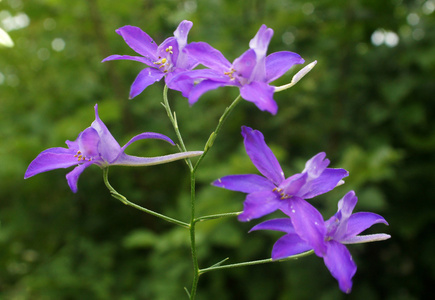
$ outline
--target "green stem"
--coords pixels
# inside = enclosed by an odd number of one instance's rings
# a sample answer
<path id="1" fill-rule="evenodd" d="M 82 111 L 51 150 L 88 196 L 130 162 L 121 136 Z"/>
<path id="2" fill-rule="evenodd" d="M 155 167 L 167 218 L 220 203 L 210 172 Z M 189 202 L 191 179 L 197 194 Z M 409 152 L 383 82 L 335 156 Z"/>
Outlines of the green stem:
<path id="1" fill-rule="evenodd" d="M 207 154 L 210 149 L 213 145 L 214 141 L 219 133 L 224 123 L 230 114 L 241 100 L 241 95 L 239 95 L 225 110 L 223 114 L 220 118 L 217 126 L 210 136 L 205 146 L 203 154 L 200 156 L 193 169 L 195 172 L 201 162 Z"/>
<path id="2" fill-rule="evenodd" d="M 195 174 L 195 170 L 191 169 L 190 177 L 191 181 L 191 208 L 190 231 L 190 236 L 191 252 L 193 264 L 193 272 L 194 270 L 192 286 L 190 294 L 190 298 L 191 300 L 195 299 L 199 277 L 199 266 L 198 259 L 196 251 L 196 237 L 195 232 L 196 232 L 195 209 L 195 181 L 196 183 Z"/>
<path id="3" fill-rule="evenodd" d="M 246 262 L 233 264 L 225 265 L 217 265 L 208 268 L 202 269 L 199 270 L 199 275 L 203 274 L 210 271 L 226 269 L 239 267 L 255 265 L 268 263 L 277 262 L 282 262 L 290 260 L 295 260 L 302 257 L 310 255 L 315 252 L 312 250 L 305 252 L 285 258 L 277 260 L 272 260 L 272 258 L 260 260 Z"/>
<path id="4" fill-rule="evenodd" d="M 195 218 L 195 184 L 196 186 L 195 172 L 191 160 L 187 157 L 186 162 L 189 168 L 190 174 L 190 181 L 191 185 L 190 187 L 191 199 L 190 203 L 191 213 L 190 224 L 188 224 L 189 228 L 190 235 L 190 239 L 191 253 L 193 265 L 193 273 L 194 271 L 192 286 L 189 296 L 191 300 L 195 299 L 199 277 L 199 267 L 197 255 L 196 250 L 196 234 L 195 227 L 196 223 Z M 177 121 L 175 112 L 173 113 L 170 107 L 167 94 L 168 92 L 168 88 L 166 84 L 163 91 L 163 106 L 164 106 L 168 116 L 176 134 L 179 144 L 178 146 L 180 150 L 186 152 L 187 150 L 180 132 Z"/>
<path id="5" fill-rule="evenodd" d="M 177 137 L 179 143 L 178 148 L 179 146 L 180 151 L 187 152 L 187 149 L 185 145 L 179 129 L 178 124 L 176 117 L 176 114 L 172 112 L 169 103 L 167 93 L 168 93 L 168 89 L 167 85 L 164 86 L 163 95 L 163 102 L 164 100 L 163 106 L 164 106 L 171 123 L 172 124 Z M 188 165 L 191 172 L 193 168 L 193 165 L 190 159 L 186 159 L 186 162 Z"/>
<path id="6" fill-rule="evenodd" d="M 113 197 L 119 200 L 124 204 L 132 207 L 141 211 L 157 217 L 162 219 L 166 221 L 186 228 L 190 228 L 189 224 L 181 221 L 153 211 L 140 206 L 136 204 L 131 202 L 124 196 L 116 191 L 110 184 L 108 180 L 108 178 L 109 168 L 107 167 L 103 169 L 103 179 L 106 186 L 109 190 L 112 196 Z"/>
<path id="7" fill-rule="evenodd" d="M 198 217 L 195 221 L 195 222 L 199 222 L 203 221 L 216 219 L 226 217 L 231 217 L 240 215 L 243 212 L 230 212 L 232 213 L 227 213 L 217 214 L 200 217 Z"/>
<path id="8" fill-rule="evenodd" d="M 195 227 L 197 222 L 212 219 L 220 218 L 226 216 L 235 216 L 241 213 L 230 213 L 207 216 L 196 219 L 195 216 L 195 186 L 196 182 L 195 173 L 200 163 L 211 148 L 216 137 L 220 131 L 225 121 L 241 99 L 240 94 L 223 113 L 214 132 L 213 131 L 205 145 L 204 151 L 194 166 L 189 158 L 185 159 L 190 171 L 191 193 L 191 213 L 190 224 L 188 224 L 190 232 L 190 241 L 194 275 L 190 295 L 190 300 L 195 299 L 196 295 L 200 272 L 197 254 L 196 251 L 196 244 Z M 175 112 L 172 112 L 169 103 L 167 94 L 169 88 L 165 85 L 163 92 L 163 105 L 172 124 L 177 137 L 179 144 L 178 146 L 180 150 L 186 152 L 187 150 L 181 135 L 178 125 Z"/>

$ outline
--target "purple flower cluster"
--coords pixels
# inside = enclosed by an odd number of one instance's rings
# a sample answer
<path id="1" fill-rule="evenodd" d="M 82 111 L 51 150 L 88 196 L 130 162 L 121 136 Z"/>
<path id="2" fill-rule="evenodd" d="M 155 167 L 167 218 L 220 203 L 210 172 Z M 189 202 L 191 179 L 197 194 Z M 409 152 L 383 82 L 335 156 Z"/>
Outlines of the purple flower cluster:
<path id="1" fill-rule="evenodd" d="M 275 230 L 287 233 L 275 243 L 272 252 L 272 259 L 281 259 L 313 249 L 316 255 L 323 258 L 326 266 L 339 283 L 340 289 L 347 294 L 351 291 L 353 277 L 356 271 L 356 266 L 349 252 L 343 244 L 360 243 L 384 240 L 390 238 L 388 234 L 357 235 L 378 222 L 389 225 L 384 218 L 376 214 L 367 212 L 351 214 L 358 200 L 353 191 L 348 192 L 338 203 L 338 212 L 326 222 L 319 211 L 306 200 L 327 192 L 342 184 L 344 177 L 348 176 L 348 172 L 343 169 L 327 168 L 330 162 L 325 157 L 325 153 L 320 153 L 308 160 L 303 171 L 286 178 L 278 161 L 272 151 L 266 144 L 262 133 L 247 127 L 242 127 L 245 149 L 252 162 L 263 176 L 255 174 L 231 175 L 216 180 L 213 185 L 227 189 L 247 193 L 243 211 L 239 216 L 239 221 L 250 221 L 280 209 L 288 218 L 272 219 L 255 226 L 250 230 Z"/>
<path id="2" fill-rule="evenodd" d="M 328 168 L 330 162 L 322 151 L 307 161 L 302 172 L 286 177 L 277 159 L 265 142 L 263 134 L 259 131 L 243 126 L 242 134 L 246 151 L 252 162 L 262 175 L 254 174 L 231 175 L 223 177 L 213 182 L 215 186 L 247 194 L 239 220 L 244 222 L 259 218 L 278 210 L 287 217 L 265 221 L 255 226 L 251 230 L 274 230 L 286 233 L 273 245 L 272 260 L 281 259 L 310 250 L 323 259 L 332 276 L 337 279 L 341 290 L 348 294 L 351 290 L 353 277 L 356 271 L 356 266 L 345 244 L 379 241 L 391 238 L 386 234 L 359 235 L 365 230 L 378 223 L 388 224 L 384 218 L 377 214 L 366 212 L 351 213 L 358 202 L 355 193 L 351 190 L 339 201 L 337 214 L 325 221 L 319 211 L 306 200 L 328 192 L 342 184 L 348 173 L 345 169 Z M 295 65 L 305 63 L 299 54 L 287 51 L 266 54 L 274 31 L 263 24 L 249 43 L 249 48 L 231 63 L 216 49 L 204 42 L 187 43 L 188 34 L 192 26 L 191 21 L 182 21 L 172 36 L 157 45 L 152 38 L 138 27 L 125 26 L 115 30 L 139 56 L 121 55 L 112 55 L 102 60 L 132 60 L 140 62 L 148 66 L 138 74 L 131 87 L 130 98 L 137 97 L 146 87 L 164 78 L 167 87 L 180 91 L 192 105 L 206 92 L 224 86 L 233 86 L 238 88 L 243 99 L 253 103 L 261 110 L 276 114 L 279 107 L 273 98 L 274 93 L 288 88 L 300 80 L 317 62 L 311 63 L 296 74 L 289 85 L 277 87 L 270 84 Z M 113 165 L 136 166 L 145 166 L 165 163 L 180 159 L 202 155 L 204 151 L 190 151 L 155 157 L 139 157 L 126 154 L 125 150 L 131 143 L 143 139 L 160 139 L 175 145 L 170 138 L 159 133 L 145 132 L 134 137 L 121 148 L 100 118 L 95 104 L 95 120 L 90 126 L 80 133 L 75 141 L 66 141 L 68 148 L 56 147 L 41 152 L 30 164 L 25 174 L 25 178 L 50 170 L 77 166 L 65 176 L 72 191 L 77 192 L 78 178 L 85 169 L 93 164 L 103 168 Z M 199 65 L 207 68 L 193 69 Z"/>
<path id="3" fill-rule="evenodd" d="M 304 63 L 304 59 L 296 53 L 285 51 L 273 53 L 266 56 L 268 46 L 273 35 L 273 30 L 262 25 L 257 33 L 249 44 L 249 49 L 231 63 L 223 56 L 221 52 L 204 42 L 199 42 L 187 44 L 187 35 L 193 24 L 189 21 L 182 21 L 174 33 L 174 37 L 168 38 L 158 47 L 151 37 L 140 29 L 132 26 L 125 26 L 116 30 L 130 47 L 141 56 L 118 55 L 111 55 L 102 61 L 117 60 L 133 60 L 145 63 L 148 67 L 140 72 L 131 86 L 130 98 L 134 98 L 151 84 L 165 77 L 165 81 L 169 88 L 181 91 L 184 97 L 188 98 L 190 104 L 195 103 L 201 95 L 210 90 L 225 86 L 238 86 L 242 98 L 253 103 L 261 110 L 276 114 L 278 108 L 273 96 L 275 89 L 270 83 L 280 77 L 294 65 Z M 203 64 L 207 69 L 193 70 L 198 64 Z"/>

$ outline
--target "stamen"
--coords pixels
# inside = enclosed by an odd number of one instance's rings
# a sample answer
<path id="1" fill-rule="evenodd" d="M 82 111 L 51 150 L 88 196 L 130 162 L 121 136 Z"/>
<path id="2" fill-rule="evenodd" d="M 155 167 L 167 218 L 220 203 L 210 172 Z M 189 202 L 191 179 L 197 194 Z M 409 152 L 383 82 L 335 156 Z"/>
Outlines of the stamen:
<path id="1" fill-rule="evenodd" d="M 169 47 L 165 49 L 165 51 L 171 53 L 169 54 L 173 54 L 173 50 L 172 52 L 173 47 L 171 46 L 169 46 Z"/>
<path id="2" fill-rule="evenodd" d="M 232 68 L 230 69 L 232 70 L 225 72 L 224 71 L 224 75 L 228 75 L 232 81 L 233 80 L 235 79 L 233 75 L 234 72 L 236 72 L 236 70 Z"/>
<path id="3" fill-rule="evenodd" d="M 92 157 L 88 158 L 86 156 L 82 155 L 81 151 L 79 150 L 76 155 L 73 156 L 76 157 L 79 162 L 81 161 L 85 161 L 86 160 L 91 161 L 92 159 Z"/>

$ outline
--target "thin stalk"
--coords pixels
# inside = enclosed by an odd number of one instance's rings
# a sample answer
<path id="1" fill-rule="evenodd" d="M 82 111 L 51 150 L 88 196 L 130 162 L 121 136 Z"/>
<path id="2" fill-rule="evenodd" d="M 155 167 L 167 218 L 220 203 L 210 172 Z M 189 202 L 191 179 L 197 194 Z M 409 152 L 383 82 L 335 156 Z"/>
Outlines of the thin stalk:
<path id="1" fill-rule="evenodd" d="M 228 213 L 224 213 L 211 215 L 200 217 L 198 217 L 195 221 L 195 222 L 199 222 L 203 221 L 216 219 L 226 217 L 231 217 L 240 215 L 243 212 L 232 212 Z"/>
<path id="2" fill-rule="evenodd" d="M 191 291 L 190 294 L 190 298 L 191 300 L 195 299 L 199 277 L 199 266 L 198 259 L 196 251 L 196 238 L 195 231 L 196 233 L 195 210 L 195 172 L 192 168 L 190 173 L 191 185 L 191 208 L 190 231 L 190 237 L 191 251 L 193 266 L 193 271 L 194 271 Z"/>
<path id="3" fill-rule="evenodd" d="M 235 216 L 241 213 L 230 213 L 201 217 L 196 220 L 195 213 L 195 193 L 196 179 L 195 177 L 196 171 L 200 163 L 204 158 L 207 153 L 212 146 L 215 139 L 229 115 L 238 103 L 243 98 L 239 95 L 224 112 L 219 121 L 215 131 L 213 131 L 205 145 L 204 151 L 194 166 L 189 158 L 185 159 L 190 171 L 191 193 L 191 199 L 190 203 L 191 209 L 191 216 L 189 225 L 191 252 L 194 272 L 191 290 L 189 296 L 190 300 L 195 300 L 200 272 L 197 254 L 196 251 L 196 223 L 200 221 L 219 218 L 227 216 Z M 186 152 L 187 150 L 180 132 L 175 114 L 170 107 L 167 94 L 169 88 L 165 85 L 163 92 L 163 104 L 178 139 L 179 144 L 178 146 L 180 150 Z"/>
<path id="4" fill-rule="evenodd" d="M 191 216 L 189 226 L 190 239 L 191 253 L 193 265 L 193 280 L 191 290 L 188 294 L 191 300 L 195 299 L 199 277 L 199 267 L 196 249 L 195 212 L 195 188 L 196 184 L 195 173 L 191 160 L 187 157 L 186 162 L 189 168 L 190 174 L 190 191 L 191 195 L 190 200 Z M 179 144 L 179 150 L 186 152 L 187 150 L 180 132 L 177 121 L 175 112 L 173 113 L 170 107 L 167 94 L 168 92 L 168 88 L 166 84 L 163 91 L 163 106 L 164 106 L 168 116 L 176 134 Z"/>
<path id="5" fill-rule="evenodd" d="M 282 262 L 290 260 L 295 260 L 302 257 L 310 255 L 315 252 L 312 250 L 305 252 L 285 258 L 277 260 L 273 260 L 272 258 L 245 262 L 226 265 L 222 265 L 212 266 L 208 268 L 202 269 L 199 270 L 199 275 L 203 274 L 210 271 L 226 269 L 240 267 L 269 263 L 276 262 Z"/>
<path id="6" fill-rule="evenodd" d="M 210 149 L 213 145 L 214 141 L 219 133 L 224 123 L 230 114 L 241 100 L 241 95 L 239 95 L 225 110 L 223 114 L 220 118 L 217 126 L 210 136 L 205 146 L 203 154 L 200 156 L 193 169 L 195 171 Z"/>
<path id="7" fill-rule="evenodd" d="M 189 224 L 173 218 L 167 216 L 148 209 L 131 202 L 124 196 L 116 191 L 110 184 L 108 180 L 108 178 L 109 168 L 107 167 L 103 169 L 103 179 L 106 186 L 109 190 L 111 194 L 114 198 L 119 200 L 124 204 L 132 207 L 136 209 L 154 216 L 162 219 L 166 221 L 186 228 L 190 228 Z"/>
<path id="8" fill-rule="evenodd" d="M 167 94 L 168 92 L 168 86 L 166 85 L 164 86 L 163 95 L 163 102 L 164 100 L 163 106 L 164 106 L 171 123 L 172 124 L 177 137 L 179 143 L 179 147 L 181 151 L 187 152 L 187 150 L 182 137 L 179 129 L 178 124 L 176 117 L 175 112 L 173 114 L 170 107 Z M 186 159 L 186 162 L 188 165 L 191 172 L 193 168 L 193 165 L 190 159 Z"/>

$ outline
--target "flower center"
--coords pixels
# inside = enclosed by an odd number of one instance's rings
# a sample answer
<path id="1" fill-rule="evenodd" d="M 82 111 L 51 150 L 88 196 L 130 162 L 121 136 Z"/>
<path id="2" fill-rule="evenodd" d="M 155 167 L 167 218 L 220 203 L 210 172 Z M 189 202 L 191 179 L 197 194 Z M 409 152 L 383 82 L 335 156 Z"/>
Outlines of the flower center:
<path id="1" fill-rule="evenodd" d="M 163 72 L 165 73 L 169 72 L 171 67 L 173 66 L 170 55 L 174 54 L 173 53 L 173 48 L 174 47 L 170 46 L 165 49 L 166 50 L 164 51 L 168 53 L 168 57 L 163 57 L 159 56 L 157 61 L 153 62 L 156 65 L 158 65 L 158 68 L 161 69 L 163 68 Z"/>
<path id="2" fill-rule="evenodd" d="M 281 197 L 280 199 L 283 200 L 288 199 L 292 197 L 292 195 L 285 194 L 282 189 L 276 187 L 271 191 L 278 192 Z"/>
<path id="3" fill-rule="evenodd" d="M 76 152 L 78 153 L 77 154 L 73 156 L 77 158 L 79 162 L 84 161 L 91 161 L 92 159 L 92 157 L 87 158 L 85 155 L 84 156 L 80 150 Z"/>
<path id="4" fill-rule="evenodd" d="M 164 50 L 170 54 L 173 54 L 173 50 L 172 52 L 173 47 L 171 46 L 168 47 Z"/>
<path id="5" fill-rule="evenodd" d="M 235 80 L 235 77 L 233 76 L 234 72 L 235 72 L 237 71 L 233 68 L 231 68 L 230 71 L 224 72 L 224 76 L 225 75 L 229 76 L 230 80 Z"/>

